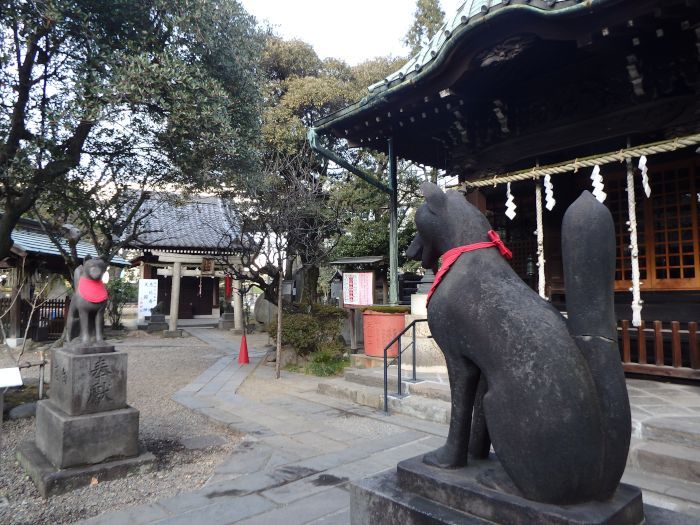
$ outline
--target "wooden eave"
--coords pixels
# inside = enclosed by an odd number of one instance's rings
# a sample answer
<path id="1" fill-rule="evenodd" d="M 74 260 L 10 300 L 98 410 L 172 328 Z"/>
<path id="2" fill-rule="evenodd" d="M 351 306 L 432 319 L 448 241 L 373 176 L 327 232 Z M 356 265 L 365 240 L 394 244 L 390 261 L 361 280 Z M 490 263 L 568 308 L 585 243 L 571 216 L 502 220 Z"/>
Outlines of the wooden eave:
<path id="1" fill-rule="evenodd" d="M 577 65 L 591 59 L 607 61 L 618 68 L 611 73 L 626 83 L 628 74 L 626 58 L 635 53 L 633 42 L 641 36 L 644 43 L 659 32 L 669 35 L 685 31 L 680 40 L 694 41 L 699 18 L 697 1 L 602 0 L 590 2 L 558 2 L 548 9 L 545 2 L 514 2 L 501 3 L 463 26 L 446 41 L 433 61 L 424 68 L 398 81 L 390 82 L 361 101 L 316 123 L 316 132 L 347 140 L 352 147 L 365 147 L 386 153 L 386 140 L 393 136 L 398 157 L 463 173 L 511 168 L 536 155 L 545 155 L 604 140 L 666 129 L 696 128 L 698 103 L 695 90 L 679 95 L 656 97 L 631 97 L 617 108 L 587 112 L 585 121 L 579 117 L 521 132 L 510 130 L 498 137 L 465 146 L 460 127 L 467 127 L 474 109 L 489 104 L 486 117 L 489 127 L 498 123 L 497 106 L 500 97 L 516 100 L 527 86 L 518 84 L 518 70 L 532 76 L 550 77 L 552 94 L 564 87 L 556 83 L 575 79 Z M 591 132 L 587 135 L 570 131 L 584 128 Z M 480 123 L 480 133 L 494 134 Z M 548 94 L 543 93 L 542 104 L 549 104 Z M 505 114 L 518 108 L 512 102 Z"/>

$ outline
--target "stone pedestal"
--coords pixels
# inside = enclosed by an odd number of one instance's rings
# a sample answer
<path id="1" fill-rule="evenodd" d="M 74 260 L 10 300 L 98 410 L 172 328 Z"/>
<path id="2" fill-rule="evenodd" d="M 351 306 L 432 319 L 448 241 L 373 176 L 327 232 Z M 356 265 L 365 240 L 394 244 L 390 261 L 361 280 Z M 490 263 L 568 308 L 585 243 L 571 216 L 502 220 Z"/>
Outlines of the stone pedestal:
<path id="1" fill-rule="evenodd" d="M 81 415 L 126 408 L 127 353 L 121 352 L 78 354 L 58 349 L 53 351 L 50 395 L 52 404 L 58 409 L 71 416 Z"/>
<path id="2" fill-rule="evenodd" d="M 228 312 L 221 314 L 220 318 L 218 322 L 218 330 L 230 330 L 235 328 L 235 314 L 232 312 Z"/>
<path id="3" fill-rule="evenodd" d="M 18 452 L 18 459 L 44 496 L 64 492 L 89 483 L 93 479 L 113 479 L 134 470 L 143 471 L 153 467 L 155 458 L 151 453 L 139 454 L 138 440 L 139 426 L 139 411 L 128 406 L 126 400 L 127 368 L 127 355 L 109 346 L 71 345 L 54 351 L 52 359 L 52 381 L 48 400 L 38 401 L 36 417 L 36 440 L 21 446 Z"/>
<path id="4" fill-rule="evenodd" d="M 111 459 L 122 459 L 136 456 L 138 452 L 139 411 L 131 407 L 103 412 L 75 416 L 71 416 L 60 410 L 49 399 L 38 402 L 36 420 L 36 445 L 55 467 L 62 469 L 99 463 Z"/>
<path id="5" fill-rule="evenodd" d="M 495 458 L 483 461 L 474 461 L 468 468 L 449 470 L 432 467 L 423 463 L 421 456 L 398 463 L 397 469 L 367 478 L 351 486 L 351 525 L 374 524 L 378 525 L 399 524 L 405 525 L 434 524 L 528 524 L 532 523 L 552 525 L 638 525 L 645 521 L 641 490 L 622 483 L 611 500 L 574 505 L 560 506 L 529 501 L 521 497 Z"/>
<path id="6" fill-rule="evenodd" d="M 168 329 L 169 326 L 165 319 L 165 314 L 152 314 L 149 319 L 146 328 L 147 333 L 151 333 L 162 332 Z"/>

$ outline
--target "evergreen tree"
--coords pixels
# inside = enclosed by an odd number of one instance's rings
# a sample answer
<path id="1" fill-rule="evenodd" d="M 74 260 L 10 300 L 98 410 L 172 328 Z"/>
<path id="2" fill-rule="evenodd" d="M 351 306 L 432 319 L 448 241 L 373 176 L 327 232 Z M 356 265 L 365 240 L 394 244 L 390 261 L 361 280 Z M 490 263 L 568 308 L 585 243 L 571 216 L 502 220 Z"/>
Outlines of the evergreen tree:
<path id="1" fill-rule="evenodd" d="M 403 41 L 410 49 L 411 56 L 417 54 L 423 46 L 429 42 L 444 22 L 444 18 L 445 14 L 440 7 L 439 0 L 417 0 L 414 15 L 414 20 Z"/>
<path id="2" fill-rule="evenodd" d="M 76 194 L 92 198 L 91 188 L 99 188 L 107 175 L 124 184 L 137 177 L 136 187 L 178 186 L 198 191 L 223 185 L 227 175 L 252 169 L 259 132 L 259 100 L 257 69 L 262 43 L 253 19 L 236 0 L 0 0 L 0 229 L 0 260 L 8 256 L 12 245 L 11 232 L 21 217 L 45 199 L 57 207 L 70 185 Z"/>

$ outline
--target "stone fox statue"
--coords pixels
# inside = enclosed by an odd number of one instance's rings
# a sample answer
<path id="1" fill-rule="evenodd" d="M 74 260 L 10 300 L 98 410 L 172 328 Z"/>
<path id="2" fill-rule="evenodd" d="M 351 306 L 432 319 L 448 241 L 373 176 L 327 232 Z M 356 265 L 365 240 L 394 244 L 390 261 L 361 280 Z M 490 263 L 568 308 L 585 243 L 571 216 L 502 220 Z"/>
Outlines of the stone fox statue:
<path id="1" fill-rule="evenodd" d="M 429 297 L 428 320 L 433 337 L 445 355 L 452 397 L 452 413 L 446 445 L 424 457 L 426 463 L 445 468 L 465 467 L 468 456 L 486 457 L 491 442 L 502 466 L 524 497 L 540 502 L 566 504 L 608 499 L 614 494 L 625 467 L 631 431 L 629 402 L 617 345 L 616 326 L 613 309 L 613 286 L 615 255 L 614 227 L 610 211 L 585 191 L 565 213 L 562 230 L 568 321 L 517 276 L 496 245 L 461 253 Z M 453 248 L 496 239 L 486 218 L 458 192 L 443 193 L 435 184 L 426 183 L 421 187 L 427 202 L 416 212 L 418 235 L 406 253 L 427 268 L 436 269 L 439 258 Z"/>
<path id="2" fill-rule="evenodd" d="M 70 342 L 75 336 L 75 323 L 79 317 L 80 323 L 80 337 L 82 343 L 99 342 L 103 341 L 104 312 L 107 301 L 107 291 L 102 279 L 107 267 L 106 263 L 101 259 L 87 256 L 82 265 L 77 268 L 74 273 L 74 293 L 70 303 L 68 318 L 68 332 L 67 341 Z"/>

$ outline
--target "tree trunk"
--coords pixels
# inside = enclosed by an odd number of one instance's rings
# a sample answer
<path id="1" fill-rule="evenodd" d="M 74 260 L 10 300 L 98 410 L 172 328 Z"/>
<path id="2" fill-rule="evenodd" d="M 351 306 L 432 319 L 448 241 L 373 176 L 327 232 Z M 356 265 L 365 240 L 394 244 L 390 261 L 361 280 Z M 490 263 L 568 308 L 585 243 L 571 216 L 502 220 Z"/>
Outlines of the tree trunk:
<path id="1" fill-rule="evenodd" d="M 11 237 L 12 232 L 14 229 L 21 216 L 21 212 L 17 212 L 16 210 L 6 207 L 0 220 L 0 260 L 10 256 L 11 254 L 11 249 L 14 243 Z"/>
<path id="2" fill-rule="evenodd" d="M 293 268 L 294 256 L 290 256 L 286 258 L 284 274 L 285 275 L 285 279 L 291 280 L 293 277 L 294 271 L 293 273 Z"/>
<path id="3" fill-rule="evenodd" d="M 279 379 L 280 377 L 281 351 L 282 345 L 282 304 L 283 306 L 282 297 L 282 281 L 284 277 L 283 273 L 280 270 L 279 276 L 278 297 L 277 320 L 276 354 L 276 359 L 275 368 L 276 378 Z"/>
<path id="4" fill-rule="evenodd" d="M 318 299 L 318 283 L 320 271 L 317 265 L 304 265 L 304 271 L 303 288 L 301 302 L 312 304 L 316 303 Z"/>
<path id="5" fill-rule="evenodd" d="M 278 274 L 277 278 L 273 278 L 269 285 L 265 286 L 266 287 L 260 286 L 263 290 L 263 294 L 265 299 L 276 306 L 280 306 L 277 304 L 278 300 L 278 295 L 281 296 L 280 291 L 282 288 L 280 276 L 283 278 L 282 274 Z"/>

